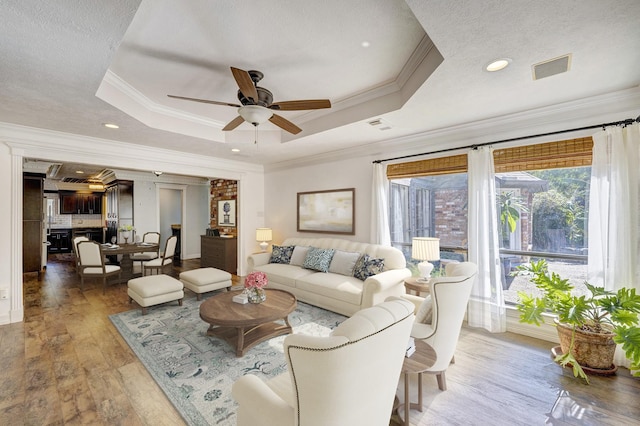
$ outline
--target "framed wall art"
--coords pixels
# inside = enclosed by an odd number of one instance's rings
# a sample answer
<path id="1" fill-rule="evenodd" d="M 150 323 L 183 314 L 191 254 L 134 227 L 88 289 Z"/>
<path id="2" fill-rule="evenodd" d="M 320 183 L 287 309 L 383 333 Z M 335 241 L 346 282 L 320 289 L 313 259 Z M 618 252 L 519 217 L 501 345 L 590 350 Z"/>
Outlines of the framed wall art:
<path id="1" fill-rule="evenodd" d="M 297 232 L 303 232 L 326 233 L 336 234 L 355 235 L 355 188 L 343 189 L 307 192 L 301 192 L 297 193 Z"/>
<path id="2" fill-rule="evenodd" d="M 236 227 L 236 200 L 218 200 L 218 226 L 223 227 Z"/>

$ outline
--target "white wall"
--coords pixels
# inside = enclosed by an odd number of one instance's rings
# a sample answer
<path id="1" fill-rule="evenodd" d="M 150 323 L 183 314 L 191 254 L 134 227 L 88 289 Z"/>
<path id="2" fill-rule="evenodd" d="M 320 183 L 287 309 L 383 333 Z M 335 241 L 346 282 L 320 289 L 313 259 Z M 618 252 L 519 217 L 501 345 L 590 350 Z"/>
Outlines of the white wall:
<path id="1" fill-rule="evenodd" d="M 342 238 L 355 241 L 368 242 L 370 238 L 372 163 L 369 158 L 358 157 L 326 163 L 265 173 L 265 198 L 266 226 L 273 229 L 273 244 L 279 244 L 285 239 L 292 236 L 323 237 L 331 237 Z M 343 235 L 297 232 L 297 193 L 302 192 L 339 189 L 355 188 L 355 235 Z"/>
<path id="2" fill-rule="evenodd" d="M 6 183 L 12 182 L 12 175 L 11 156 L 7 146 L 0 144 L 0 181 L 4 183 L 0 187 L 0 199 L 6 200 L 0 204 L 0 234 L 4 236 L 0 241 L 0 290 L 5 290 L 8 292 L 7 299 L 0 299 L 0 324 L 5 324 L 10 322 L 11 312 L 11 299 L 13 298 L 12 289 L 12 276 L 17 275 L 17 271 L 12 271 L 12 263 L 11 253 L 19 248 L 12 248 L 12 231 L 11 226 L 12 220 L 12 205 L 11 185 Z M 20 265 L 22 261 L 22 251 L 20 246 Z M 15 231 L 22 232 L 21 223 L 20 224 L 20 229 Z"/>
<path id="3" fill-rule="evenodd" d="M 158 219 L 156 187 L 153 181 L 138 179 L 134 179 L 133 192 L 133 203 L 134 225 L 136 229 L 136 237 L 141 239 L 146 232 L 159 232 L 158 227 Z"/>

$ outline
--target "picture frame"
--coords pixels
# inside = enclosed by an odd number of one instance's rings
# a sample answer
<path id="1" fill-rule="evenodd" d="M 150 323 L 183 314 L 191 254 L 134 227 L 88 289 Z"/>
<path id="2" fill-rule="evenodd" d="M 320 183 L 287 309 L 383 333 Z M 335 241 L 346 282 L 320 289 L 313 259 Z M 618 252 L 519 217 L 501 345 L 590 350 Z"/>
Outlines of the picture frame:
<path id="1" fill-rule="evenodd" d="M 297 232 L 303 232 L 324 233 L 350 235 L 355 235 L 355 188 L 346 188 L 342 189 L 302 192 L 297 193 Z"/>
<path id="2" fill-rule="evenodd" d="M 218 200 L 217 223 L 219 227 L 236 227 L 236 200 L 229 199 L 229 200 Z"/>

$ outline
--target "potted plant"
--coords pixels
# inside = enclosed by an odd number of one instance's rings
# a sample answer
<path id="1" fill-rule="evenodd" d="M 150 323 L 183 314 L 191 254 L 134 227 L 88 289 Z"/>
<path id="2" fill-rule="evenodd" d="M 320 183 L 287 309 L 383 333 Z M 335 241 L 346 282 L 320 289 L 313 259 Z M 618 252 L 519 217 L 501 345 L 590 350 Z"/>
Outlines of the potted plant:
<path id="1" fill-rule="evenodd" d="M 546 260 L 518 266 L 519 274 L 531 275 L 531 280 L 543 293 L 543 297 L 534 297 L 523 292 L 518 292 L 520 302 L 518 306 L 521 322 L 539 325 L 544 322 L 543 313 L 552 314 L 555 318 L 561 344 L 561 353 L 556 354 L 555 361 L 564 366 L 572 366 L 574 377 L 580 377 L 590 383 L 583 367 L 595 372 L 612 368 L 616 344 L 621 344 L 626 356 L 631 362 L 630 370 L 640 370 L 640 329 L 639 324 L 640 298 L 635 289 L 622 288 L 615 291 L 608 291 L 584 282 L 591 295 L 576 296 L 571 293 L 574 287 L 566 279 L 562 279 L 557 273 L 549 273 Z M 635 371 L 634 376 L 640 376 L 640 371 Z M 593 340 L 595 346 L 590 346 Z"/>
<path id="2" fill-rule="evenodd" d="M 119 227 L 119 231 L 122 232 L 122 236 L 125 240 L 126 244 L 131 235 L 131 232 L 135 230 L 135 228 L 131 225 L 126 224 L 128 225 L 122 225 Z"/>

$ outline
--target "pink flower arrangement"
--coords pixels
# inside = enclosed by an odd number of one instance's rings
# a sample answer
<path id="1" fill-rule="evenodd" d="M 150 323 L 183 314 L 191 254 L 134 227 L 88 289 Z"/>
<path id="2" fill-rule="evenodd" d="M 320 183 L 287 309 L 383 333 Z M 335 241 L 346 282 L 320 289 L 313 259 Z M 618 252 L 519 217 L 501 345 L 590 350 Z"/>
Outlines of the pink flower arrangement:
<path id="1" fill-rule="evenodd" d="M 254 288 L 258 288 L 260 289 L 264 287 L 268 284 L 268 280 L 266 274 L 262 272 L 253 272 L 246 276 L 244 283 L 244 287 L 248 289 Z"/>

